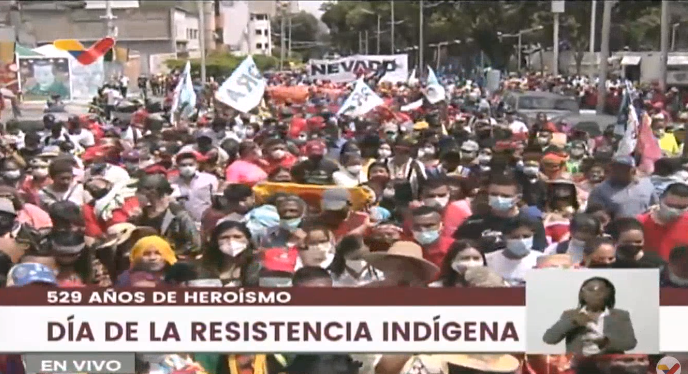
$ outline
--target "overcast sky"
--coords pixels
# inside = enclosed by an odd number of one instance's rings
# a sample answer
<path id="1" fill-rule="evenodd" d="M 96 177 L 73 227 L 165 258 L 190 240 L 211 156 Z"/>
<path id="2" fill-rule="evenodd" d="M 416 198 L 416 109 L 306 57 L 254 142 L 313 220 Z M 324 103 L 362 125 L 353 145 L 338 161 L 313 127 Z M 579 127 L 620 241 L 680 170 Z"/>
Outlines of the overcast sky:
<path id="1" fill-rule="evenodd" d="M 308 12 L 312 14 L 318 18 L 319 19 L 322 14 L 323 13 L 319 10 L 322 3 L 326 2 L 324 1 L 298 1 L 300 9 Z"/>

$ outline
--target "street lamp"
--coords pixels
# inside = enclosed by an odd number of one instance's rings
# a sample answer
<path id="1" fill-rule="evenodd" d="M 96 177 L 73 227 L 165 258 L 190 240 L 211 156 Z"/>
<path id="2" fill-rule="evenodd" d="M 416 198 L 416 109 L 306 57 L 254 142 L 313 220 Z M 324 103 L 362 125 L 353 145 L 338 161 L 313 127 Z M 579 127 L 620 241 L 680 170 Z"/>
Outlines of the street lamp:
<path id="1" fill-rule="evenodd" d="M 680 24 L 680 22 L 679 22 L 672 24 L 672 30 L 671 47 L 671 51 L 675 51 L 677 34 L 677 29 Z"/>
<path id="2" fill-rule="evenodd" d="M 432 47 L 437 47 L 436 56 L 436 70 L 439 70 L 440 66 L 441 46 L 446 46 L 452 44 L 461 44 L 462 42 L 461 40 L 455 39 L 456 40 L 449 41 L 439 42 L 435 44 L 430 44 L 427 46 Z"/>
<path id="3" fill-rule="evenodd" d="M 380 52 L 380 48 L 381 24 L 381 15 L 377 13 L 367 9 L 361 9 L 362 12 L 368 14 L 375 15 L 377 18 L 377 27 L 376 36 L 377 34 L 376 43 L 376 52 L 379 56 Z"/>
<path id="4" fill-rule="evenodd" d="M 513 34 L 504 34 L 501 32 L 497 32 L 497 36 L 500 38 L 507 38 L 516 37 L 518 40 L 518 71 L 521 72 L 522 50 L 522 36 L 525 34 L 541 30 L 543 29 L 543 26 L 539 26 L 531 28 L 521 30 L 517 33 Z"/>

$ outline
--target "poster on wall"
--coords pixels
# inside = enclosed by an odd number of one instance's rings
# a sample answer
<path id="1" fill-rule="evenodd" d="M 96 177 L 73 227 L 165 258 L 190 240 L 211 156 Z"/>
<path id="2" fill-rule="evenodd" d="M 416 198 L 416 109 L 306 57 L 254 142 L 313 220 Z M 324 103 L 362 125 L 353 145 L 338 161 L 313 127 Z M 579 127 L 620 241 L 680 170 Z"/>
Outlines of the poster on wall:
<path id="1" fill-rule="evenodd" d="M 98 90 L 104 83 L 105 78 L 105 74 L 103 58 L 100 58 L 92 64 L 86 65 L 81 64 L 78 60 L 74 59 L 71 60 L 71 74 L 70 78 L 71 88 L 71 96 L 72 100 L 90 100 L 95 96 L 97 96 Z"/>
<path id="2" fill-rule="evenodd" d="M 18 60 L 19 69 L 20 87 L 25 101 L 43 101 L 48 99 L 54 95 L 59 95 L 64 100 L 69 100 L 71 91 L 70 76 L 70 66 L 68 58 L 32 57 L 21 58 L 21 56 Z"/>

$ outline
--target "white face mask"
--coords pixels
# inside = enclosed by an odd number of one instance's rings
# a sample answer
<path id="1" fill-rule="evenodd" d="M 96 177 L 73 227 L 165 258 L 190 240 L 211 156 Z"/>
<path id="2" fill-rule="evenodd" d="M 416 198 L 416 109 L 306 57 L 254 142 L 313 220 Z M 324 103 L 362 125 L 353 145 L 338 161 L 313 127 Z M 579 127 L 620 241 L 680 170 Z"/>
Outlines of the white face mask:
<path id="1" fill-rule="evenodd" d="M 478 260 L 463 260 L 461 261 L 454 261 L 451 266 L 453 270 L 457 272 L 458 273 L 464 273 L 467 269 L 475 267 L 480 267 L 484 266 L 483 262 Z"/>
<path id="2" fill-rule="evenodd" d="M 180 175 L 184 177 L 189 177 L 193 176 L 196 172 L 197 171 L 197 167 L 195 166 L 189 165 L 187 166 L 181 166 L 179 167 Z"/>
<path id="3" fill-rule="evenodd" d="M 283 159 L 286 155 L 286 152 L 283 150 L 277 149 L 279 150 L 276 150 L 272 151 L 271 155 L 273 159 L 279 160 Z"/>
<path id="4" fill-rule="evenodd" d="M 378 151 L 378 157 L 381 159 L 387 158 L 391 156 L 392 154 L 391 150 L 385 149 L 381 149 L 379 150 Z"/>
<path id="5" fill-rule="evenodd" d="M 231 241 L 226 241 L 219 243 L 219 248 L 221 252 L 232 257 L 235 257 L 242 253 L 247 248 L 248 244 L 246 243 L 233 240 L 229 240 Z"/>
<path id="6" fill-rule="evenodd" d="M 7 171 L 3 172 L 3 176 L 8 179 L 13 180 L 14 180 L 18 179 L 21 175 L 21 171 L 19 170 L 9 170 L 11 171 Z"/>
<path id="7" fill-rule="evenodd" d="M 322 269 L 327 269 L 332 263 L 334 259 L 334 254 L 328 254 L 326 257 L 326 259 L 322 261 L 319 265 Z"/>
<path id="8" fill-rule="evenodd" d="M 449 196 L 445 197 L 440 197 L 428 198 L 423 200 L 424 205 L 433 207 L 438 208 L 443 208 L 447 206 L 449 202 Z"/>
<path id="9" fill-rule="evenodd" d="M 353 165 L 351 166 L 347 166 L 346 169 L 348 172 L 354 175 L 358 175 L 361 171 L 362 169 L 362 165 Z"/>
<path id="10" fill-rule="evenodd" d="M 40 178 L 44 178 L 48 176 L 48 169 L 46 168 L 36 168 L 32 170 L 32 175 L 35 177 Z"/>
<path id="11" fill-rule="evenodd" d="M 352 270 L 357 273 L 360 273 L 368 264 L 363 260 L 346 260 L 346 266 Z"/>

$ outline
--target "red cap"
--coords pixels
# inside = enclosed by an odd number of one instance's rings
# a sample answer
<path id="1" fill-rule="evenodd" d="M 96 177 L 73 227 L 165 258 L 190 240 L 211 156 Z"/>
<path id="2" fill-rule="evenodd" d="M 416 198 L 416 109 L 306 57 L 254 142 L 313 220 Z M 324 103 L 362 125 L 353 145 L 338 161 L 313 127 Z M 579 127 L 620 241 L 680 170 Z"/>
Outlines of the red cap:
<path id="1" fill-rule="evenodd" d="M 319 116 L 314 116 L 316 117 L 312 117 L 307 120 L 307 125 L 310 130 L 319 130 L 323 128 L 324 126 L 325 121 L 323 117 Z"/>
<path id="2" fill-rule="evenodd" d="M 290 137 L 294 138 L 298 137 L 298 136 L 301 132 L 306 131 L 307 122 L 304 118 L 298 117 L 293 117 L 290 124 L 289 133 Z"/>
<path id="3" fill-rule="evenodd" d="M 103 145 L 98 145 L 86 149 L 84 153 L 81 155 L 81 159 L 86 162 L 93 161 L 97 159 L 102 159 L 106 157 L 107 153 L 107 147 Z"/>
<path id="4" fill-rule="evenodd" d="M 322 141 L 318 140 L 312 140 L 308 142 L 307 143 L 305 147 L 305 152 L 307 156 L 322 156 L 325 154 L 326 148 L 325 144 Z"/>
<path id="5" fill-rule="evenodd" d="M 282 272 L 293 273 L 295 268 L 298 256 L 298 251 L 294 249 L 286 250 L 282 248 L 271 248 L 263 251 L 263 256 L 264 254 L 263 263 L 264 268 L 270 271 L 278 271 Z"/>

